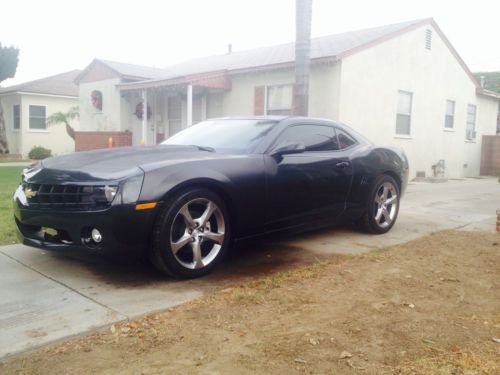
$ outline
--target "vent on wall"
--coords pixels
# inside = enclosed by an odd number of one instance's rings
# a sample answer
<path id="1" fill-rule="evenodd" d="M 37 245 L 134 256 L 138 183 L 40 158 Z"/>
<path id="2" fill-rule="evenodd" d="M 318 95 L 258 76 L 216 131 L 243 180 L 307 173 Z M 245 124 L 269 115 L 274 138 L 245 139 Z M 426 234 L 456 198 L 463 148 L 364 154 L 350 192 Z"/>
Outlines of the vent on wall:
<path id="1" fill-rule="evenodd" d="M 426 49 L 431 50 L 432 36 L 432 30 L 428 29 L 426 29 L 425 47 Z"/>

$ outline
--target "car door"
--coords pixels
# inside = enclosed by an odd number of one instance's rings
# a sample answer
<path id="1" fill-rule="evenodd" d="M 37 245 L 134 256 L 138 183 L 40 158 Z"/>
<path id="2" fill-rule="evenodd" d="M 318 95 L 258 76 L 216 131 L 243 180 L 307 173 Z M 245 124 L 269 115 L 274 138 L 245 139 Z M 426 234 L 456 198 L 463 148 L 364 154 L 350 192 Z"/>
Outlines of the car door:
<path id="1" fill-rule="evenodd" d="M 304 219 L 319 218 L 323 217 L 328 220 L 333 220 L 343 212 L 353 173 L 351 164 L 347 152 L 340 151 L 337 135 L 334 127 L 329 125 L 303 123 L 287 127 L 278 137 L 270 151 L 275 147 L 288 142 L 304 142 L 305 150 L 301 153 L 272 156 L 270 152 L 266 154 L 267 186 L 267 222 L 269 230 L 302 224 Z"/>

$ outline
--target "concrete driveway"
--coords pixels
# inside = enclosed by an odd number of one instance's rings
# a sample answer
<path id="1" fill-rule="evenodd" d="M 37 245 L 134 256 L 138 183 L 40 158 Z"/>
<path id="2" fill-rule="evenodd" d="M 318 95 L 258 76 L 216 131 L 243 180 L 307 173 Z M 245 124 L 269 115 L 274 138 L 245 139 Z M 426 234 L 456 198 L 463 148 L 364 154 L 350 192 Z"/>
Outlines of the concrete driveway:
<path id="1" fill-rule="evenodd" d="M 496 221 L 496 209 L 500 209 L 500 186 L 496 179 L 479 179 L 454 180 L 444 183 L 411 183 L 401 206 L 398 222 L 390 233 L 382 236 L 365 235 L 348 228 L 335 228 L 279 240 L 245 244 L 235 251 L 224 265 L 214 273 L 202 279 L 187 281 L 176 281 L 162 276 L 146 265 L 117 264 L 95 256 L 65 256 L 17 245 L 3 246 L 0 251 L 0 357 L 35 348 L 46 343 L 76 335 L 149 312 L 166 309 L 215 290 L 227 287 L 256 276 L 325 258 L 337 253 L 358 253 L 407 241 L 441 229 L 458 228 L 468 230 L 494 230 Z"/>

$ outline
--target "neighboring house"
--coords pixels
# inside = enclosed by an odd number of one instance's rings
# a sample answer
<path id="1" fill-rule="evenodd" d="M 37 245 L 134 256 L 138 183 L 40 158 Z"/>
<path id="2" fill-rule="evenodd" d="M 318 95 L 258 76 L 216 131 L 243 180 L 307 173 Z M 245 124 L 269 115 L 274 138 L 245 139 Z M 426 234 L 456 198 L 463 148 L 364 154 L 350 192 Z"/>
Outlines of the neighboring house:
<path id="1" fill-rule="evenodd" d="M 344 122 L 378 144 L 399 146 L 405 150 L 410 161 L 412 177 L 419 171 L 432 176 L 436 165 L 444 166 L 444 175 L 448 177 L 478 176 L 482 135 L 495 134 L 500 95 L 481 88 L 476 80 L 438 26 L 431 18 L 311 39 L 311 59 L 309 115 Z M 280 45 L 197 59 L 165 69 L 150 68 L 95 59 L 76 79 L 80 89 L 81 129 L 86 130 L 131 131 L 134 144 L 154 144 L 196 122 L 213 117 L 275 114 L 282 115 L 293 114 L 294 43 Z"/>
<path id="2" fill-rule="evenodd" d="M 46 119 L 55 112 L 67 112 L 70 108 L 78 106 L 78 87 L 74 82 L 75 77 L 79 74 L 79 69 L 68 72 L 12 86 L 0 88 L 0 102 L 3 108 L 10 154 L 19 154 L 26 158 L 30 150 L 35 146 L 42 146 L 51 150 L 54 155 L 62 154 L 74 151 L 74 141 L 68 135 L 63 124 L 47 126 Z M 78 129 L 78 119 L 71 124 Z"/>

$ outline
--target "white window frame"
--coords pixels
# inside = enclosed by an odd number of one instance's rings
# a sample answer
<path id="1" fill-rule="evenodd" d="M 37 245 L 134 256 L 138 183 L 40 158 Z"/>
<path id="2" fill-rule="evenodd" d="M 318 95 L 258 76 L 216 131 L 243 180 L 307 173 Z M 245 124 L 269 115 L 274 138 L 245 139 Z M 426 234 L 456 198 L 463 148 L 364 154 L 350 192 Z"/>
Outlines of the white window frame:
<path id="1" fill-rule="evenodd" d="M 445 113 L 444 130 L 447 131 L 454 131 L 455 129 L 455 117 L 456 101 L 448 99 L 446 100 L 445 109 Z M 453 103 L 453 113 L 451 114 L 452 115 L 448 114 L 448 102 Z M 452 125 L 451 127 L 447 127 L 447 120 L 448 116 L 451 116 L 452 120 Z"/>
<path id="2" fill-rule="evenodd" d="M 397 101 L 396 116 L 395 133 L 395 137 L 398 138 L 411 138 L 411 132 L 413 104 L 413 92 L 402 90 L 398 90 Z M 399 113 L 399 102 L 400 94 L 406 94 L 410 96 L 410 103 L 409 114 L 403 113 Z M 403 116 L 408 116 L 409 118 L 409 126 L 408 133 L 398 133 L 398 118 L 400 115 Z"/>
<path id="3" fill-rule="evenodd" d="M 265 91 L 264 100 L 265 106 L 264 111 L 265 115 L 269 115 L 269 111 L 289 111 L 289 115 L 292 114 L 293 108 L 293 83 L 285 83 L 283 84 L 266 85 L 265 87 Z M 289 108 L 285 107 L 279 108 L 274 108 L 270 109 L 268 100 L 269 96 L 268 93 L 270 88 L 281 87 L 285 87 L 287 86 L 291 87 L 291 95 L 292 95 Z"/>
<path id="4" fill-rule="evenodd" d="M 28 126 L 29 132 L 39 132 L 43 133 L 48 132 L 47 120 L 48 116 L 48 106 L 44 104 L 29 104 L 28 107 Z M 30 114 L 31 107 L 45 107 L 45 129 L 31 128 L 31 121 L 30 121 L 32 116 Z"/>
<path id="5" fill-rule="evenodd" d="M 22 126 L 21 119 L 21 104 L 14 104 L 12 107 L 12 120 L 13 118 L 12 127 L 12 132 L 20 132 Z M 15 107 L 18 107 L 19 109 L 19 127 L 17 128 L 15 127 L 16 121 Z"/>
<path id="6" fill-rule="evenodd" d="M 477 105 L 471 104 L 467 104 L 466 121 L 466 133 L 465 135 L 466 141 L 473 142 L 475 142 L 477 138 L 476 124 L 477 122 Z M 469 108 L 470 108 L 473 107 L 474 109 L 474 117 L 473 122 L 469 122 Z M 470 128 L 469 124 L 472 124 L 472 129 Z M 468 133 L 471 132 L 470 134 Z"/>

